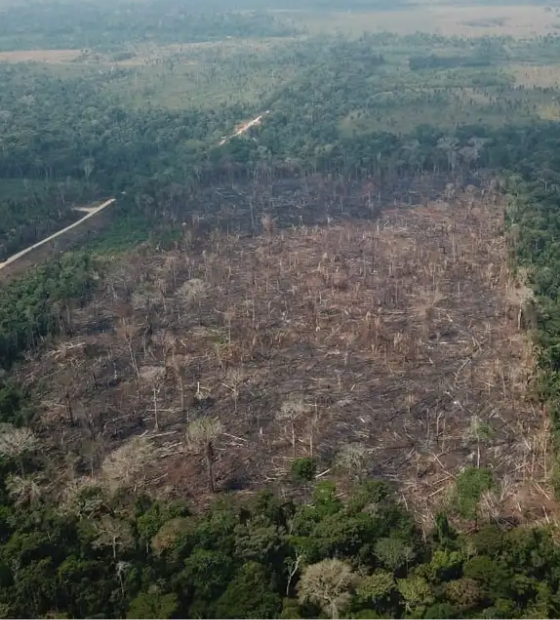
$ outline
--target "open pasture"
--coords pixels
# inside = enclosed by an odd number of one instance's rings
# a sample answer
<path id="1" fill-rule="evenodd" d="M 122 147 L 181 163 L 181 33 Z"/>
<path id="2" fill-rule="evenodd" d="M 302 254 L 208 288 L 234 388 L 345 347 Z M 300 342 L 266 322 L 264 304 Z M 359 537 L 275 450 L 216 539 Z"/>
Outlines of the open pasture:
<path id="1" fill-rule="evenodd" d="M 557 33 L 560 25 L 560 19 L 556 8 L 526 4 L 462 4 L 452 2 L 428 3 L 418 2 L 397 10 L 320 12 L 303 11 L 299 12 L 281 12 L 282 15 L 287 15 L 314 35 L 323 32 L 339 32 L 348 36 L 359 36 L 365 32 L 392 32 L 405 35 L 419 32 L 447 36 L 471 37 L 492 36 L 509 36 L 517 38 L 540 36 Z"/>

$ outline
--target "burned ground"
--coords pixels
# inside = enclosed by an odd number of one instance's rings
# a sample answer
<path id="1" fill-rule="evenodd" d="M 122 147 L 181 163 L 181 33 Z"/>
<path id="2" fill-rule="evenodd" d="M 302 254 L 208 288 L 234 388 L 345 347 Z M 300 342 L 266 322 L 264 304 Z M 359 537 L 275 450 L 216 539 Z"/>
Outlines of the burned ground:
<path id="1" fill-rule="evenodd" d="M 405 498 L 427 514 L 443 498 L 459 470 L 466 466 L 491 466 L 503 484 L 486 502 L 489 512 L 523 512 L 533 508 L 535 493 L 547 494 L 540 483 L 547 473 L 548 450 L 543 413 L 525 397 L 533 366 L 532 352 L 523 333 L 521 309 L 526 290 L 509 277 L 502 226 L 503 205 L 488 191 L 448 192 L 447 198 L 384 208 L 373 218 L 371 186 L 362 186 L 344 197 L 344 218 L 321 210 L 322 224 L 305 224 L 305 203 L 284 206 L 294 214 L 278 226 L 268 196 L 260 201 L 250 221 L 258 234 L 244 234 L 232 212 L 226 230 L 201 237 L 189 226 L 181 245 L 173 251 L 155 253 L 145 249 L 112 265 L 97 298 L 85 308 L 71 312 L 73 334 L 24 364 L 20 372 L 40 406 L 40 428 L 46 444 L 65 454 L 64 476 L 102 476 L 103 457 L 137 435 L 153 438 L 157 456 L 144 474 L 148 485 L 201 500 L 206 488 L 202 459 L 184 448 L 186 424 L 204 415 L 220 418 L 224 429 L 216 443 L 217 490 L 255 489 L 267 484 L 282 485 L 294 457 L 317 456 L 325 475 L 345 475 L 336 458 L 351 445 L 359 462 L 352 475 L 371 475 L 398 482 Z M 332 204 L 342 201 L 332 192 Z"/>

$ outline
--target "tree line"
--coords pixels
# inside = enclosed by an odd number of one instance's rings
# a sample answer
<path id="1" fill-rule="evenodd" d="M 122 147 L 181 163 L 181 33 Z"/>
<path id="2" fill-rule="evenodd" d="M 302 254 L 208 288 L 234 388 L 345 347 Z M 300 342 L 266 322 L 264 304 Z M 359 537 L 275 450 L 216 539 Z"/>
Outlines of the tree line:
<path id="1" fill-rule="evenodd" d="M 558 582 L 559 549 L 549 528 L 507 528 L 489 523 L 466 535 L 454 530 L 445 515 L 437 515 L 430 531 L 421 531 L 387 484 L 370 480 L 341 492 L 331 482 L 317 482 L 315 462 L 310 458 L 296 460 L 286 481 L 293 498 L 281 499 L 265 491 L 246 501 L 225 495 L 204 512 L 194 513 L 180 500 L 158 500 L 133 489 L 140 472 L 133 468 L 127 485 L 116 488 L 84 484 L 79 478 L 64 489 L 55 505 L 41 492 L 48 468 L 40 454 L 39 438 L 26 427 L 4 425 L 0 437 L 0 461 L 3 476 L 0 517 L 0 607 L 3 617 L 258 618 L 460 618 L 505 618 L 556 617 L 560 609 Z M 103 465 L 106 472 L 122 472 L 124 453 Z M 150 455 L 149 440 L 138 439 L 134 446 L 135 454 Z M 472 482 L 458 490 L 460 500 L 472 493 Z"/>
<path id="2" fill-rule="evenodd" d="M 188 3 L 165 0 L 158 2 L 127 2 L 122 1 L 116 3 L 102 2 L 85 2 L 77 4 L 70 2 L 34 2 L 22 4 L 9 4 L 0 12 L 0 49 L 5 50 L 37 49 L 120 50 L 125 46 L 148 42 L 162 44 L 201 42 L 232 37 L 246 38 L 259 37 L 291 36 L 299 32 L 293 25 L 264 12 L 233 11 L 231 6 L 206 7 L 198 3 Z"/>

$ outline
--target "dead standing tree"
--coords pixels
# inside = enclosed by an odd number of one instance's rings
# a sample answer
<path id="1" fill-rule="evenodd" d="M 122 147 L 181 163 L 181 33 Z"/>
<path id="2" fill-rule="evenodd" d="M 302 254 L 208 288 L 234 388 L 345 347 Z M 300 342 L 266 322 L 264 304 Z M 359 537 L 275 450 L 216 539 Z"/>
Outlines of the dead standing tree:
<path id="1" fill-rule="evenodd" d="M 22 477 L 25 477 L 25 467 L 24 463 L 26 455 L 34 451 L 38 445 L 38 440 L 32 431 L 27 428 L 16 428 L 9 425 L 5 425 L 0 434 L 0 455 L 13 460 L 19 464 Z"/>
<path id="2" fill-rule="evenodd" d="M 234 402 L 234 412 L 237 413 L 237 407 L 238 401 L 240 394 L 240 389 L 244 382 L 246 378 L 245 371 L 241 368 L 233 368 L 227 373 L 226 377 L 226 381 L 223 385 L 231 391 Z"/>
<path id="3" fill-rule="evenodd" d="M 268 239 L 270 240 L 274 232 L 274 220 L 270 214 L 264 214 L 261 218 L 261 223 L 266 234 Z"/>
<path id="4" fill-rule="evenodd" d="M 171 365 L 179 393 L 180 403 L 180 411 L 184 412 L 186 407 L 185 398 L 185 371 L 188 367 L 189 363 L 189 358 L 184 355 L 177 354 L 174 348 L 171 359 Z"/>
<path id="5" fill-rule="evenodd" d="M 183 316 L 183 308 L 186 304 L 187 307 L 196 304 L 199 324 L 202 319 L 202 302 L 207 292 L 208 288 L 207 284 L 202 280 L 198 278 L 192 278 L 183 284 L 178 290 L 176 296 L 179 302 L 177 305 L 180 322 Z"/>
<path id="6" fill-rule="evenodd" d="M 214 467 L 215 457 L 214 444 L 215 440 L 223 433 L 223 427 L 221 422 L 217 418 L 205 417 L 193 421 L 189 425 L 186 432 L 186 441 L 188 448 L 197 452 L 203 452 L 208 478 L 209 489 L 213 494 L 215 490 Z"/>
<path id="7" fill-rule="evenodd" d="M 115 518 L 105 514 L 100 521 L 93 523 L 98 536 L 94 541 L 93 546 L 99 548 L 110 547 L 112 551 L 113 560 L 116 561 L 119 548 L 123 550 L 134 546 L 134 538 L 130 526 L 124 521 Z"/>
<path id="8" fill-rule="evenodd" d="M 164 386 L 166 375 L 166 368 L 158 366 L 147 366 L 139 369 L 139 379 L 149 384 L 152 392 L 152 399 L 153 407 L 152 411 L 154 416 L 154 431 L 158 432 L 160 427 L 160 415 L 161 411 L 159 401 L 161 392 Z"/>
<path id="9" fill-rule="evenodd" d="M 367 472 L 368 464 L 368 458 L 371 452 L 361 443 L 351 443 L 343 446 L 337 455 L 336 461 L 339 468 L 349 474 L 352 478 L 358 482 L 362 481 L 364 476 Z"/>
<path id="10" fill-rule="evenodd" d="M 357 577 L 348 564 L 337 559 L 325 559 L 318 563 L 307 566 L 298 585 L 298 597 L 301 604 L 310 601 L 319 607 L 333 619 L 339 618 L 350 602 L 351 598 L 351 592 L 357 582 Z"/>
<path id="11" fill-rule="evenodd" d="M 276 415 L 276 419 L 281 423 L 289 427 L 290 431 L 293 456 L 295 459 L 296 451 L 296 422 L 303 414 L 307 412 L 309 408 L 304 402 L 302 396 L 293 396 L 284 402 Z"/>
<path id="12" fill-rule="evenodd" d="M 102 478 L 111 491 L 114 492 L 122 488 L 132 490 L 135 494 L 139 487 L 143 485 L 145 481 L 145 474 L 147 466 L 154 460 L 154 452 L 153 447 L 146 437 L 136 437 L 124 444 L 106 457 L 102 465 Z"/>
<path id="13" fill-rule="evenodd" d="M 42 496 L 42 489 L 40 485 L 41 478 L 36 475 L 26 477 L 11 475 L 6 478 L 6 488 L 11 498 L 15 500 L 16 505 L 34 505 L 38 503 Z"/>
<path id="14" fill-rule="evenodd" d="M 138 376 L 139 372 L 138 362 L 135 347 L 135 339 L 142 329 L 139 326 L 131 324 L 122 318 L 121 323 L 117 328 L 117 336 L 123 340 L 130 359 L 131 365 L 136 375 Z M 114 379 L 117 379 L 116 375 Z"/>

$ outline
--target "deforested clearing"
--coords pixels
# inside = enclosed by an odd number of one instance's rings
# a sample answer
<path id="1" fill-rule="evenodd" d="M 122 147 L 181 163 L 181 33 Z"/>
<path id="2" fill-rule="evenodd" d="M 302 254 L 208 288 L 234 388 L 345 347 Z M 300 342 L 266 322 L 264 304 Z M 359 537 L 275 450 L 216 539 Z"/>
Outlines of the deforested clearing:
<path id="1" fill-rule="evenodd" d="M 255 235 L 226 229 L 205 234 L 188 225 L 178 248 L 165 252 L 142 250 L 111 266 L 102 291 L 85 309 L 71 309 L 73 336 L 52 344 L 50 351 L 27 361 L 19 372 L 40 406 L 42 435 L 61 453 L 60 486 L 64 487 L 69 453 L 78 474 L 103 481 L 108 456 L 140 435 L 151 444 L 154 453 L 135 483 L 159 494 L 183 493 L 201 502 L 207 492 L 203 457 L 184 440 L 188 424 L 205 417 L 219 423 L 214 446 L 216 489 L 253 491 L 267 484 L 282 485 L 294 457 L 316 456 L 325 475 L 344 478 L 370 475 L 397 482 L 404 500 L 428 518 L 446 499 L 457 474 L 465 467 L 491 467 L 502 485 L 483 499 L 489 515 L 542 516 L 542 504 L 547 501 L 548 445 L 544 412 L 526 396 L 534 369 L 533 352 L 525 334 L 527 293 L 522 281 L 511 280 L 503 229 L 503 206 L 497 195 L 471 187 L 419 205 L 394 204 L 376 216 L 328 217 L 317 224 L 283 224 L 262 205 L 253 216 Z M 360 192 L 355 201 L 367 206 L 372 193 Z"/>

